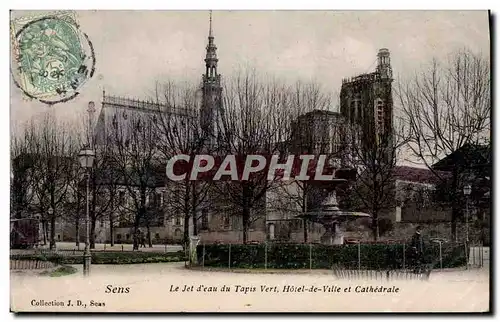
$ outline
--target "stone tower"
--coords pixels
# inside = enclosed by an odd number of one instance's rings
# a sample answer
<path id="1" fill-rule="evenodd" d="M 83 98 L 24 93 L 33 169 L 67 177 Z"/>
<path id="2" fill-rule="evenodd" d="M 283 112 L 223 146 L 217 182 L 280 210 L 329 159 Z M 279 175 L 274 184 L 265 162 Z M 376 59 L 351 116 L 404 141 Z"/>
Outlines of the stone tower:
<path id="1" fill-rule="evenodd" d="M 355 126 L 351 140 L 356 144 L 362 146 L 365 151 L 374 151 L 374 146 L 379 146 L 387 149 L 384 158 L 386 162 L 392 162 L 393 156 L 391 149 L 393 142 L 393 123 L 392 72 L 390 61 L 390 53 L 388 49 L 382 47 L 377 54 L 377 66 L 375 71 L 371 73 L 363 74 L 342 81 L 342 85 L 340 97 L 341 103 L 341 114 L 348 120 L 351 125 Z"/>
<path id="2" fill-rule="evenodd" d="M 377 67 L 377 71 L 381 78 L 387 80 L 392 80 L 392 70 L 390 62 L 390 53 L 388 49 L 386 48 L 382 48 L 377 55 L 378 59 Z"/>
<path id="3" fill-rule="evenodd" d="M 200 115 L 200 124 L 207 143 L 214 143 L 218 134 L 217 127 L 217 123 L 222 107 L 222 95 L 221 76 L 217 70 L 218 59 L 217 56 L 217 47 L 215 46 L 212 25 L 212 13 L 210 10 L 210 20 L 209 27 L 208 44 L 206 48 L 206 53 L 205 64 L 206 68 L 205 72 L 202 76 L 202 101 Z"/>

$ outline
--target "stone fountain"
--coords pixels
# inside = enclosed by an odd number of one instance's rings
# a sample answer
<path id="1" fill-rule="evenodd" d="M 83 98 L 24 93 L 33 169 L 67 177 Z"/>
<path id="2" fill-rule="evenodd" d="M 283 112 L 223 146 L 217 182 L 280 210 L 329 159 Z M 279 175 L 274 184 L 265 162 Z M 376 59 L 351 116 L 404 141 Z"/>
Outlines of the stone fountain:
<path id="1" fill-rule="evenodd" d="M 325 184 L 317 184 L 315 188 L 322 189 L 326 192 L 327 196 L 326 197 L 319 207 L 318 207 L 296 217 L 308 220 L 308 221 L 322 224 L 325 229 L 325 232 L 321 238 L 321 244 L 332 245 L 343 244 L 343 234 L 340 228 L 340 224 L 345 221 L 364 217 L 370 217 L 372 216 L 366 213 L 340 210 L 337 201 L 335 187 L 339 184 L 347 182 L 347 179 L 336 178 Z"/>

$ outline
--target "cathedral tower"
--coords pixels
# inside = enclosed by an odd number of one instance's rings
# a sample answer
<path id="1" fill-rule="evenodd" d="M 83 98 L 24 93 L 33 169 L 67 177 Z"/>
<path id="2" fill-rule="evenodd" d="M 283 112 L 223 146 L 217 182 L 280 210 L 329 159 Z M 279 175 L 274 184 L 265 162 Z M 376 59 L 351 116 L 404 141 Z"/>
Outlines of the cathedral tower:
<path id="1" fill-rule="evenodd" d="M 390 51 L 386 48 L 381 48 L 377 55 L 377 66 L 374 72 L 358 75 L 354 77 L 343 80 L 340 96 L 341 104 L 341 113 L 349 122 L 353 128 L 353 133 L 350 139 L 356 146 L 361 146 L 365 153 L 372 153 L 379 148 L 388 151 L 383 153 L 383 160 L 390 162 L 394 162 L 393 145 L 393 123 L 392 70 L 390 59 Z"/>
<path id="2" fill-rule="evenodd" d="M 202 76 L 202 101 L 200 115 L 200 121 L 201 127 L 208 142 L 214 142 L 217 137 L 217 128 L 216 124 L 222 107 L 222 95 L 221 76 L 217 71 L 218 58 L 217 57 L 217 47 L 215 46 L 212 25 L 212 11 L 210 11 L 210 16 L 208 42 L 206 49 L 206 53 L 205 64 L 206 68 L 205 72 Z"/>

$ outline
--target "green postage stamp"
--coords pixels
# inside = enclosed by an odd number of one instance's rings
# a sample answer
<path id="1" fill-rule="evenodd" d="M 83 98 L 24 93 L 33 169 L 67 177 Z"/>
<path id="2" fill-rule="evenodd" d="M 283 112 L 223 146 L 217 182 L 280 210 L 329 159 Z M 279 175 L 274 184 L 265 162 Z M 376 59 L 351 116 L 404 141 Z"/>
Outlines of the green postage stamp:
<path id="1" fill-rule="evenodd" d="M 71 12 L 58 12 L 50 15 L 25 16 L 11 20 L 12 55 L 13 59 L 11 69 L 15 84 L 29 97 L 48 104 L 53 104 L 70 100 L 78 95 L 79 91 L 86 82 L 93 76 L 95 67 L 95 57 L 92 44 L 87 35 L 80 30 L 75 14 Z"/>

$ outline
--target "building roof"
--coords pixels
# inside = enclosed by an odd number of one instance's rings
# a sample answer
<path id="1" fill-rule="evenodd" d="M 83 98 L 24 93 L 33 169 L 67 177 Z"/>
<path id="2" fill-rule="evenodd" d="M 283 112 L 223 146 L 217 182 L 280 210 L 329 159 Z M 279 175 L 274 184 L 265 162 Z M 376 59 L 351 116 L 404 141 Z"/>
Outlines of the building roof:
<path id="1" fill-rule="evenodd" d="M 139 174 L 133 171 L 129 170 L 126 177 L 119 168 L 108 168 L 106 169 L 100 169 L 96 175 L 97 183 L 99 185 L 107 185 L 111 184 L 120 185 L 139 186 L 140 180 Z M 165 187 L 166 178 L 165 165 L 157 165 L 145 174 L 145 178 L 147 182 L 146 185 L 151 188 L 158 187 Z"/>
<path id="2" fill-rule="evenodd" d="M 491 146 L 485 145 L 466 144 L 461 147 L 444 158 L 437 162 L 433 165 L 433 169 L 445 171 L 450 171 L 457 166 L 471 168 L 484 168 L 491 167 Z"/>
<path id="3" fill-rule="evenodd" d="M 377 71 L 368 73 L 360 74 L 359 74 L 355 76 L 342 79 L 342 87 L 341 89 L 351 85 L 365 83 L 370 83 L 380 79 L 380 73 Z"/>
<path id="4" fill-rule="evenodd" d="M 394 179 L 399 180 L 412 182 L 419 183 L 432 184 L 436 184 L 440 182 L 443 178 L 447 178 L 451 176 L 450 172 L 440 171 L 433 171 L 426 168 L 420 168 L 405 166 L 396 166 L 393 170 Z M 435 173 L 437 173 L 437 177 Z"/>
<path id="5" fill-rule="evenodd" d="M 109 106 L 125 108 L 133 109 L 138 111 L 149 112 L 157 112 L 155 113 L 166 112 L 172 114 L 176 114 L 182 116 L 194 116 L 197 110 L 183 107 L 178 107 L 170 106 L 164 103 L 159 102 L 155 102 L 151 100 L 142 100 L 116 96 L 108 95 L 103 94 L 102 102 L 103 106 Z"/>
<path id="6" fill-rule="evenodd" d="M 299 118 L 303 118 L 312 116 L 321 115 L 325 115 L 341 117 L 341 115 L 340 113 L 328 110 L 322 110 L 316 109 L 309 112 L 303 114 L 299 116 Z"/>

